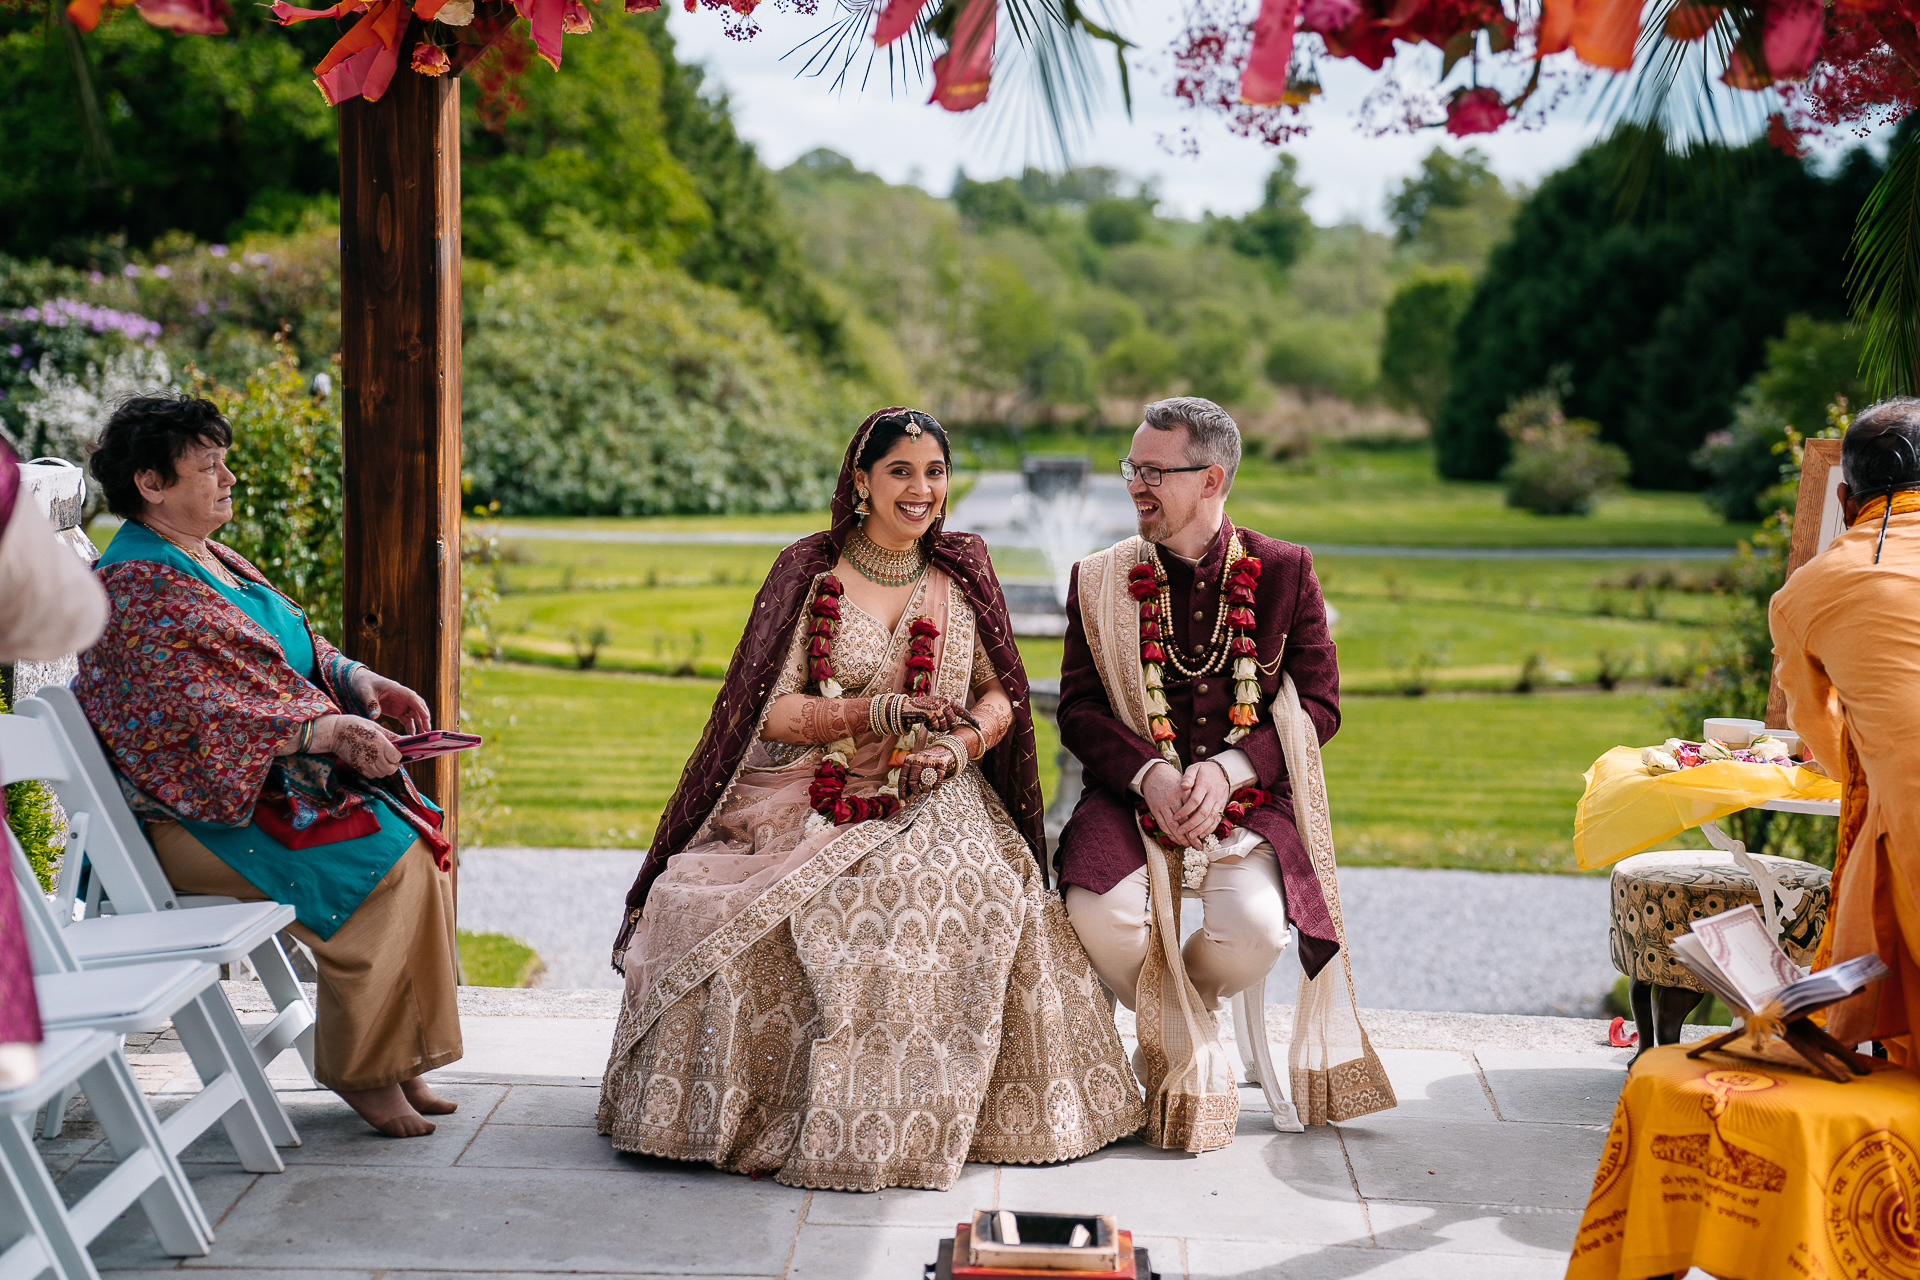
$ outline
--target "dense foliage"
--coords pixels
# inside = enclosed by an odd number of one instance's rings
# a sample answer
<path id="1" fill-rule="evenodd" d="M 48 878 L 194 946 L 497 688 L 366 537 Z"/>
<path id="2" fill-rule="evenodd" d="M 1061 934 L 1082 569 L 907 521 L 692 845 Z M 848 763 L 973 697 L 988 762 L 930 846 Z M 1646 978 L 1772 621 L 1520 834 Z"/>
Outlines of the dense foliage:
<path id="1" fill-rule="evenodd" d="M 320 387 L 304 375 L 294 354 L 282 348 L 273 361 L 253 371 L 238 390 L 202 382 L 196 389 L 219 405 L 228 418 L 235 438 L 226 460 L 237 478 L 233 496 L 233 517 L 218 538 L 245 556 L 279 588 L 306 609 L 314 629 L 336 645 L 342 644 L 344 548 L 340 533 L 344 512 L 341 414 L 338 396 L 316 392 L 338 381 L 337 364 Z"/>
<path id="2" fill-rule="evenodd" d="M 1840 322 L 1819 322 L 1805 316 L 1790 317 L 1783 337 L 1767 342 L 1767 364 L 1739 394 L 1730 428 L 1709 435 L 1696 460 L 1711 477 L 1704 496 L 1710 505 L 1730 520 L 1758 520 L 1769 513 L 1769 495 L 1777 484 L 1790 430 L 1823 421 L 1829 404 L 1864 404 L 1860 374 L 1861 336 Z"/>
<path id="3" fill-rule="evenodd" d="M 49 788 L 37 781 L 22 781 L 4 787 L 4 806 L 7 826 L 18 840 L 43 891 L 52 892 L 64 845 L 64 833 L 55 815 L 54 798 Z M 10 709 L 4 694 L 0 694 L 0 714 Z"/>
<path id="4" fill-rule="evenodd" d="M 332 109 L 314 92 L 308 67 L 331 41 L 326 31 L 282 32 L 260 6 L 240 5 L 228 20 L 234 36 L 184 39 L 150 26 L 129 10 L 112 10 L 83 42 L 62 23 L 47 23 L 45 7 L 0 10 L 0 253 L 117 268 L 118 244 L 144 246 L 164 232 L 179 230 L 213 242 L 235 237 L 248 227 L 281 229 L 314 194 L 338 190 L 337 132 Z"/>
<path id="5" fill-rule="evenodd" d="M 1627 472 L 1628 462 L 1623 450 L 1598 440 L 1595 423 L 1566 417 L 1562 409 L 1560 392 L 1552 387 L 1518 398 L 1499 421 L 1511 445 L 1511 459 L 1502 472 L 1507 505 L 1542 515 L 1590 515 L 1594 499 L 1617 486 Z"/>
<path id="6" fill-rule="evenodd" d="M 1597 422 L 1604 438 L 1627 449 L 1636 486 L 1694 488 L 1704 479 L 1692 459 L 1708 434 L 1727 426 L 1737 392 L 1763 364 L 1766 340 L 1778 336 L 1792 313 L 1833 320 L 1844 314 L 1844 254 L 1855 215 L 1879 169 L 1865 149 L 1851 152 L 1830 177 L 1759 142 L 1737 151 L 1707 145 L 1686 156 L 1650 155 L 1621 134 L 1546 180 L 1516 217 L 1509 238 L 1496 250 L 1458 329 L 1450 389 L 1434 429 L 1443 476 L 1490 479 L 1507 463 L 1508 443 L 1497 422 L 1511 400 L 1545 384 L 1554 366 L 1569 366 L 1568 413 Z M 1620 213 L 1628 162 L 1638 157 L 1644 191 L 1629 217 Z"/>
<path id="7" fill-rule="evenodd" d="M 826 505 L 847 431 L 862 411 L 800 357 L 763 317 L 723 291 L 695 283 L 682 274 L 640 264 L 548 267 L 537 273 L 470 267 L 466 287 L 464 443 L 473 500 L 499 502 L 506 513 L 645 514 L 679 511 L 819 510 Z"/>
<path id="8" fill-rule="evenodd" d="M 1416 413 L 1430 425 L 1436 417 L 1447 392 L 1455 326 L 1472 298 L 1474 280 L 1464 267 L 1455 266 L 1432 271 L 1423 270 L 1403 281 L 1387 304 L 1380 360 L 1381 389 L 1390 402 Z"/>

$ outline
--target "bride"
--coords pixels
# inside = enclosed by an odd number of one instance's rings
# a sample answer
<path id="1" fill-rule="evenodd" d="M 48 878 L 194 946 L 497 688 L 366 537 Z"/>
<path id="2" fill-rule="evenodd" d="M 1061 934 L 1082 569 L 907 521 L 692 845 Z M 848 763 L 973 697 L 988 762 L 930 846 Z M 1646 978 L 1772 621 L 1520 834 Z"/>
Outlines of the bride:
<path id="1" fill-rule="evenodd" d="M 1057 896 L 1044 890 L 1042 808 L 1026 679 L 995 573 L 977 536 L 941 532 L 951 459 L 946 431 L 926 413 L 893 407 L 868 417 L 848 448 L 833 503 L 831 530 L 791 545 L 769 571 L 701 741 L 688 764 L 632 891 L 613 957 L 627 990 L 604 1082 L 597 1124 L 619 1150 L 690 1160 L 814 1189 L 950 1188 L 966 1160 L 1036 1164 L 1079 1157 L 1139 1128 L 1145 1111 L 1102 992 Z"/>

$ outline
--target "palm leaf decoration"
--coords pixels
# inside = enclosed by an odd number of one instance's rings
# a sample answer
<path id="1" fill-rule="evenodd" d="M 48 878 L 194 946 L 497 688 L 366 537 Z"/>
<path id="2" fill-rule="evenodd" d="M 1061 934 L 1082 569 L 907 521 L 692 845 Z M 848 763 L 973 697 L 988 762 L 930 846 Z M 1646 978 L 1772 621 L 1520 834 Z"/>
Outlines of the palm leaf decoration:
<path id="1" fill-rule="evenodd" d="M 1916 325 L 1920 323 L 1920 130 L 1906 129 L 1888 165 L 1862 206 L 1856 223 L 1847 288 L 1853 303 L 1855 323 L 1865 331 L 1861 373 L 1875 397 L 1913 394 L 1920 385 L 1920 354 L 1916 340 Z"/>

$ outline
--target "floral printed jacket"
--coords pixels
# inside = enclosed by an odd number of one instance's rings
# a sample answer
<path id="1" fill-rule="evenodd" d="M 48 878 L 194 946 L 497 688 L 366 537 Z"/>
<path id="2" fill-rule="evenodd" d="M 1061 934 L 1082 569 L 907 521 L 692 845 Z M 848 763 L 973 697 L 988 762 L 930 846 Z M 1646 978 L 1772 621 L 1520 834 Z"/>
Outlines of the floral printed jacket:
<path id="1" fill-rule="evenodd" d="M 108 752 L 129 805 L 146 821 L 190 819 L 236 828 L 249 823 L 261 798 L 284 799 L 297 831 L 323 819 L 341 819 L 370 802 L 375 789 L 390 793 L 400 813 L 444 862 L 448 845 L 404 769 L 379 781 L 365 779 L 326 755 L 275 756 L 275 748 L 308 719 L 330 714 L 372 715 L 351 688 L 352 675 L 360 665 L 314 634 L 316 684 L 290 666 L 280 646 L 266 630 L 205 583 L 166 564 L 126 559 L 99 570 L 111 604 L 111 617 L 102 639 L 81 658 L 73 692 Z M 233 573 L 265 585 L 266 578 L 239 554 L 210 540 L 207 545 Z"/>

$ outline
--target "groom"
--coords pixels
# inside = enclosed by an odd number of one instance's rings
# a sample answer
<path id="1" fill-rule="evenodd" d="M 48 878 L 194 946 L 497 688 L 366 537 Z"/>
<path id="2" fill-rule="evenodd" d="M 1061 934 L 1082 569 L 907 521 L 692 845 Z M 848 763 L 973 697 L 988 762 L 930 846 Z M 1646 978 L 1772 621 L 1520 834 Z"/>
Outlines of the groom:
<path id="1" fill-rule="evenodd" d="M 1149 950 L 1152 916 L 1144 826 L 1158 828 L 1174 895 L 1185 885 L 1203 901 L 1204 923 L 1180 951 L 1186 975 L 1206 1012 L 1265 976 L 1287 943 L 1289 922 L 1300 929 L 1302 967 L 1313 978 L 1339 950 L 1328 904 L 1296 824 L 1286 761 L 1271 709 L 1286 672 L 1321 744 L 1339 728 L 1338 670 L 1322 597 L 1306 548 L 1233 527 L 1223 510 L 1242 453 L 1238 427 L 1220 406 L 1196 396 L 1149 403 L 1122 467 L 1137 512 L 1142 546 L 1131 539 L 1076 566 L 1070 589 L 1058 718 L 1062 744 L 1084 764 L 1087 787 L 1059 842 L 1058 862 L 1070 919 L 1103 982 L 1132 1009 Z M 1150 658 L 1159 652 L 1165 719 L 1155 723 Z M 1251 580 L 1250 618 L 1230 597 Z M 1101 599 L 1088 598 L 1087 569 L 1098 564 Z M 1229 563 L 1230 547 L 1259 562 L 1255 571 Z M 1089 643 L 1090 624 L 1106 638 Z M 1253 720 L 1242 736 L 1234 720 Z"/>

